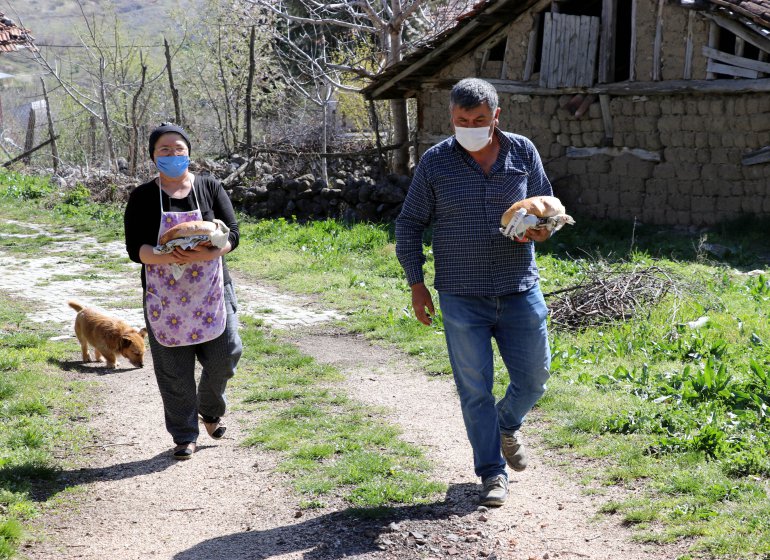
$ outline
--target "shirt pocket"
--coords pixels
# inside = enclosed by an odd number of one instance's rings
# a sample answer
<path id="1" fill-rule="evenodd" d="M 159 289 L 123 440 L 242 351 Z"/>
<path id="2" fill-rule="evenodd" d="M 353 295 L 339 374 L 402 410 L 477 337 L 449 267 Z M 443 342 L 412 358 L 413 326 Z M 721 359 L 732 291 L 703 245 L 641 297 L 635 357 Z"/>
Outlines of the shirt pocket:
<path id="1" fill-rule="evenodd" d="M 454 177 L 447 177 L 446 179 L 437 183 L 437 187 L 434 191 L 435 195 L 435 199 L 436 215 L 438 219 L 471 213 L 478 204 L 482 192 L 479 188 L 477 184 Z"/>
<path id="2" fill-rule="evenodd" d="M 529 175 L 525 172 L 508 174 L 500 178 L 489 185 L 487 192 L 487 203 L 492 207 L 502 212 L 508 209 L 514 203 L 526 198 Z"/>

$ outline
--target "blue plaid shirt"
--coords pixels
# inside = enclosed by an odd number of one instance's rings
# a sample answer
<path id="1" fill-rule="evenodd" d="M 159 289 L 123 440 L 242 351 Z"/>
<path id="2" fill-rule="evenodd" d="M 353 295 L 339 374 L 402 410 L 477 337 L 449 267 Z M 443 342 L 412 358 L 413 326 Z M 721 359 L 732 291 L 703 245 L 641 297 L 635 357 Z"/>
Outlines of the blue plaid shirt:
<path id="1" fill-rule="evenodd" d="M 435 290 L 458 295 L 499 296 L 524 291 L 536 284 L 539 278 L 534 256 L 534 242 L 519 243 L 506 238 L 499 232 L 501 215 L 514 203 L 528 197 L 553 194 L 551 185 L 546 176 L 538 153 L 533 143 L 525 137 L 495 129 L 500 145 L 499 155 L 487 176 L 469 154 L 451 137 L 434 146 L 424 153 L 416 170 L 401 212 L 396 222 L 396 252 L 410 285 L 424 281 L 423 266 L 425 259 L 422 240 L 424 230 L 433 222 L 433 248 L 435 267 Z"/>

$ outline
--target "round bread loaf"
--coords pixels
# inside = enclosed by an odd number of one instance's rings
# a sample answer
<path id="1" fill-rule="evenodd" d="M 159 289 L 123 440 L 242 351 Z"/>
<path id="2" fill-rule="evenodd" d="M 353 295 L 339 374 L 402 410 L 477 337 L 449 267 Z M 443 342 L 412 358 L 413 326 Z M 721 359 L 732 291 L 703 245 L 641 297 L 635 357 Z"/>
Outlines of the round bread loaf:
<path id="1" fill-rule="evenodd" d="M 557 197 L 550 196 L 537 196 L 524 199 L 513 204 L 501 217 L 501 226 L 507 226 L 513 216 L 519 209 L 524 208 L 527 213 L 541 218 L 545 218 L 565 214 L 566 210 L 564 206 Z"/>
<path id="2" fill-rule="evenodd" d="M 191 221 L 180 223 L 168 229 L 159 239 L 159 244 L 164 245 L 174 239 L 189 237 L 197 235 L 208 235 L 216 231 L 217 225 L 213 222 L 198 220 L 200 221 Z"/>

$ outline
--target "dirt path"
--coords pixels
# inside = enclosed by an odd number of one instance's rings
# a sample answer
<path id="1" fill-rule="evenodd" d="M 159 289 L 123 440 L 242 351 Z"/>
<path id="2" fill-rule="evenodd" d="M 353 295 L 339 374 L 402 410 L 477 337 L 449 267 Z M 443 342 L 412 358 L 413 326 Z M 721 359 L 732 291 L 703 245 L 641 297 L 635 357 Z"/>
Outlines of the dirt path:
<path id="1" fill-rule="evenodd" d="M 402 426 L 404 439 L 422 446 L 436 468 L 432 476 L 450 485 L 445 500 L 433 505 L 398 507 L 388 519 L 360 520 L 335 511 L 334 506 L 318 512 L 298 512 L 299 499 L 283 475 L 273 472 L 279 457 L 239 445 L 249 427 L 260 419 L 232 404 L 226 439 L 215 442 L 202 436 L 199 449 L 192 461 L 178 462 L 168 458 L 170 440 L 163 427 L 162 407 L 149 359 L 142 370 L 121 368 L 114 372 L 79 363 L 75 352 L 66 367 L 70 376 L 97 382 L 102 390 L 89 424 L 96 438 L 76 468 L 64 471 L 52 490 L 70 488 L 63 505 L 38 520 L 40 539 L 22 551 L 29 559 L 222 559 L 301 558 L 322 560 L 346 557 L 381 559 L 424 558 L 478 558 L 518 559 L 578 558 L 638 560 L 676 558 L 685 549 L 644 546 L 631 542 L 629 531 L 611 518 L 595 519 L 599 507 L 610 496 L 586 495 L 577 483 L 553 465 L 560 457 L 538 451 L 536 419 L 528 433 L 534 444 L 530 470 L 512 477 L 510 502 L 498 510 L 480 511 L 475 507 L 476 482 L 456 396 L 450 380 L 427 378 L 413 360 L 393 349 L 374 345 L 331 326 L 337 315 L 303 298 L 282 294 L 271 287 L 235 280 L 242 313 L 261 316 L 268 326 L 285 329 L 301 350 L 320 361 L 335 365 L 346 374 L 345 386 L 353 399 L 383 408 L 393 423 Z M 140 299 L 137 268 L 109 279 L 92 274 L 86 259 L 71 260 L 72 243 L 63 241 L 39 256 L 20 258 L 0 251 L 0 291 L 24 297 L 33 307 L 28 319 L 60 327 L 61 337 L 70 337 L 74 312 L 65 304 L 68 297 L 104 307 L 139 326 L 141 311 L 120 308 L 120 301 Z M 87 239 L 78 242 L 78 254 L 124 250 L 121 244 L 100 245 Z M 61 450 L 65 459 L 73 460 L 68 450 Z"/>

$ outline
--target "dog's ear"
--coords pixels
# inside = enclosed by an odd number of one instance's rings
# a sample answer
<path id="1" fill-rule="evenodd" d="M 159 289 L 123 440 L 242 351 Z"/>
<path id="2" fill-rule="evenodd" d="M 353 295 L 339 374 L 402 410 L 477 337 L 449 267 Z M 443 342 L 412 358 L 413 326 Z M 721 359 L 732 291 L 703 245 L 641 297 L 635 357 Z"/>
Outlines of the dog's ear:
<path id="1" fill-rule="evenodd" d="M 123 350 L 130 347 L 133 343 L 129 335 L 123 335 L 121 338 L 121 342 L 120 346 L 121 350 Z"/>
<path id="2" fill-rule="evenodd" d="M 138 331 L 138 333 L 139 335 L 143 337 L 143 338 L 147 336 L 147 329 L 144 327 Z"/>

